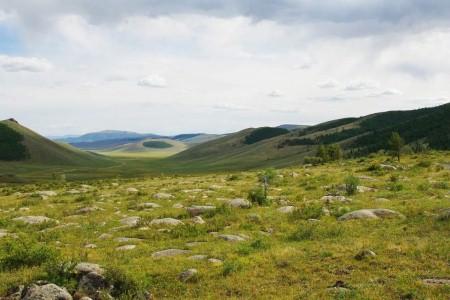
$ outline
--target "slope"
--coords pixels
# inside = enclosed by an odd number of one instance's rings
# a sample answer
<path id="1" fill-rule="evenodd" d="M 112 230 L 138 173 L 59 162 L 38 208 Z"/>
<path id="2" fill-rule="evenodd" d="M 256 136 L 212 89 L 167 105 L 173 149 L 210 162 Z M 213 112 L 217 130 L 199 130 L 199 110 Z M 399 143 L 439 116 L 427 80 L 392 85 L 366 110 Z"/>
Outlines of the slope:
<path id="1" fill-rule="evenodd" d="M 8 120 L 0 121 L 0 123 L 5 125 L 17 132 L 23 136 L 23 145 L 25 145 L 29 153 L 29 157 L 23 161 L 23 163 L 30 164 L 63 165 L 78 166 L 85 166 L 108 165 L 112 163 L 106 158 L 101 157 L 97 155 L 85 152 L 66 144 L 54 142 L 23 126 L 12 119 Z"/>

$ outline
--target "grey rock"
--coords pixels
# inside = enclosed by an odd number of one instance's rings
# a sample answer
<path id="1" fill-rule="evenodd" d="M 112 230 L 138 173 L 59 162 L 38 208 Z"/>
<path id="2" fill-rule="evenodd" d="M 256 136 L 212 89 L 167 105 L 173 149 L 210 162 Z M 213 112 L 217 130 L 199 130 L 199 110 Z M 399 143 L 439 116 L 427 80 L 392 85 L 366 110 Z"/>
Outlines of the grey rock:
<path id="1" fill-rule="evenodd" d="M 92 207 L 88 207 L 82 208 L 76 211 L 78 212 L 76 213 L 85 214 L 92 212 L 102 210 L 102 211 L 105 209 L 101 208 L 97 207 L 98 206 L 94 206 Z"/>
<path id="2" fill-rule="evenodd" d="M 179 275 L 179 279 L 181 282 L 185 282 L 189 279 L 192 278 L 196 273 L 197 275 L 197 270 L 195 269 L 188 269 Z"/>
<path id="3" fill-rule="evenodd" d="M 205 255 L 195 255 L 188 257 L 188 259 L 193 260 L 203 260 L 207 258 L 207 256 Z"/>
<path id="4" fill-rule="evenodd" d="M 35 224 L 39 224 L 47 222 L 54 222 L 59 223 L 59 222 L 53 219 L 43 216 L 25 216 L 21 217 L 18 217 L 13 219 L 13 221 L 18 221 L 33 225 Z"/>
<path id="5" fill-rule="evenodd" d="M 390 200 L 386 198 L 375 198 L 374 201 L 381 202 L 389 202 Z"/>
<path id="6" fill-rule="evenodd" d="M 237 235 L 230 235 L 224 234 L 222 235 L 218 235 L 218 239 L 219 238 L 228 242 L 239 242 L 244 241 L 246 240 L 242 237 Z"/>
<path id="7" fill-rule="evenodd" d="M 376 191 L 378 190 L 373 188 L 362 186 L 357 186 L 357 191 L 361 193 L 369 191 Z"/>
<path id="8" fill-rule="evenodd" d="M 163 206 L 160 205 L 155 203 L 149 202 L 145 203 L 142 203 L 138 205 L 139 207 L 148 208 L 159 208 Z"/>
<path id="9" fill-rule="evenodd" d="M 423 279 L 422 282 L 428 285 L 450 285 L 450 279 L 438 278 L 425 278 L 427 279 Z"/>
<path id="10" fill-rule="evenodd" d="M 206 222 L 199 216 L 195 216 L 195 217 L 191 219 L 193 223 L 198 224 L 203 224 Z"/>
<path id="11" fill-rule="evenodd" d="M 218 265 L 222 264 L 222 260 L 215 258 L 212 258 L 208 259 L 208 261 L 214 264 Z"/>
<path id="12" fill-rule="evenodd" d="M 178 203 L 177 203 L 172 206 L 172 207 L 176 209 L 180 209 L 184 207 L 182 204 Z"/>
<path id="13" fill-rule="evenodd" d="M 183 225 L 185 224 L 181 221 L 173 218 L 164 218 L 162 219 L 155 219 L 153 220 L 148 224 L 153 225 L 170 225 L 172 226 Z"/>
<path id="14" fill-rule="evenodd" d="M 216 209 L 216 206 L 189 206 L 191 207 L 186 207 L 186 210 L 190 217 L 192 217 L 200 215 L 206 212 L 211 211 Z"/>
<path id="15" fill-rule="evenodd" d="M 85 273 L 95 272 L 99 274 L 103 274 L 104 273 L 104 269 L 100 267 L 100 265 L 93 263 L 84 262 L 80 262 L 75 266 L 75 270 L 80 274 Z"/>
<path id="16" fill-rule="evenodd" d="M 155 193 L 153 196 L 153 198 L 158 199 L 172 199 L 175 197 L 171 194 L 165 193 Z"/>
<path id="17" fill-rule="evenodd" d="M 114 242 L 124 243 L 125 242 L 131 242 L 142 241 L 142 239 L 136 238 L 120 237 L 114 239 Z"/>
<path id="18" fill-rule="evenodd" d="M 284 206 L 282 207 L 276 209 L 276 210 L 281 213 L 290 213 L 294 211 L 295 209 L 295 207 L 293 206 Z"/>
<path id="19" fill-rule="evenodd" d="M 122 245 L 124 246 L 120 246 L 114 249 L 117 251 L 125 251 L 132 250 L 136 248 L 136 245 Z"/>
<path id="20" fill-rule="evenodd" d="M 40 285 L 32 284 L 25 289 L 22 293 L 22 300 L 72 300 L 72 296 L 67 292 L 67 290 L 56 285 L 49 283 L 51 284 Z"/>
<path id="21" fill-rule="evenodd" d="M 110 292 L 113 288 L 111 284 L 102 274 L 95 272 L 90 272 L 83 275 L 80 279 L 78 283 L 77 290 L 85 294 L 90 297 L 96 297 L 98 291 L 103 291 Z"/>
<path id="22" fill-rule="evenodd" d="M 102 234 L 97 238 L 101 240 L 104 239 L 112 238 L 113 236 L 113 235 L 106 233 L 104 233 Z"/>
<path id="23" fill-rule="evenodd" d="M 396 217 L 400 217 L 404 218 L 404 216 L 394 211 L 386 209 L 362 209 L 364 210 L 359 210 L 348 213 L 338 218 L 339 221 L 349 220 L 360 219 L 374 219 L 383 218 Z"/>
<path id="24" fill-rule="evenodd" d="M 235 198 L 237 199 L 229 200 L 228 203 L 229 205 L 236 208 L 247 208 L 251 207 L 251 205 L 249 201 L 245 199 L 239 198 Z"/>
<path id="25" fill-rule="evenodd" d="M 131 193 L 136 193 L 139 191 L 135 188 L 129 187 L 130 188 L 126 188 L 126 192 Z"/>
<path id="26" fill-rule="evenodd" d="M 386 171 L 394 171 L 398 169 L 395 166 L 383 164 L 380 164 L 381 168 Z"/>
<path id="27" fill-rule="evenodd" d="M 354 200 L 344 197 L 344 196 L 326 195 L 328 196 L 324 196 L 320 199 L 322 200 L 326 203 L 328 204 L 336 202 L 344 203 L 351 202 Z"/>
<path id="28" fill-rule="evenodd" d="M 141 218 L 142 217 L 136 216 L 130 216 L 132 217 L 127 217 L 120 220 L 121 223 L 127 226 L 131 226 L 129 227 L 135 226 L 137 225 Z"/>
<path id="29" fill-rule="evenodd" d="M 168 250 L 164 250 L 152 253 L 151 256 L 152 258 L 156 258 L 171 257 L 177 256 L 188 253 L 189 252 L 188 250 L 174 249 L 166 249 Z"/>
<path id="30" fill-rule="evenodd" d="M 57 193 L 53 191 L 38 191 L 34 193 L 38 194 L 42 196 L 45 196 L 50 197 L 57 196 Z"/>
<path id="31" fill-rule="evenodd" d="M 372 258 L 377 256 L 376 253 L 371 250 L 367 249 L 364 250 L 356 255 L 355 258 L 357 260 L 363 260 L 363 259 L 371 257 Z"/>

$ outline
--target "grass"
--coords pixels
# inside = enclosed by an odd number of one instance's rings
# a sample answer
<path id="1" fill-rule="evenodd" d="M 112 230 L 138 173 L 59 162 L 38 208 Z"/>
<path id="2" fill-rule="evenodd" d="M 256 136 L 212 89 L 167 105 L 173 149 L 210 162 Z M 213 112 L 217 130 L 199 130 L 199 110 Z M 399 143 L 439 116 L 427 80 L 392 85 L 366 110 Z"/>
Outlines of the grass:
<path id="1" fill-rule="evenodd" d="M 20 238 L 0 237 L 0 297 L 19 284 L 28 284 L 40 279 L 53 281 L 72 289 L 75 285 L 73 267 L 74 262 L 83 261 L 98 263 L 107 269 L 107 276 L 118 287 L 113 296 L 126 298 L 126 294 L 149 291 L 158 299 L 266 298 L 271 299 L 446 299 L 450 291 L 449 285 L 428 286 L 421 282 L 423 278 L 450 278 L 449 264 L 450 220 L 444 212 L 450 209 L 450 170 L 435 167 L 450 162 L 449 152 L 437 152 L 424 155 L 404 157 L 400 165 L 384 156 L 373 155 L 369 158 L 341 161 L 320 166 L 305 168 L 299 164 L 275 171 L 279 176 L 267 189 L 273 203 L 267 206 L 254 205 L 249 209 L 231 208 L 220 199 L 247 198 L 249 190 L 258 184 L 258 170 L 216 174 L 213 167 L 196 174 L 197 169 L 180 166 L 171 173 L 162 174 L 164 165 L 160 160 L 123 158 L 114 160 L 118 167 L 101 169 L 80 168 L 73 172 L 66 172 L 66 181 L 52 180 L 49 174 L 63 170 L 63 166 L 46 167 L 17 165 L 16 173 L 25 178 L 42 180 L 23 184 L 5 184 L 0 187 L 0 228 Z M 346 191 L 337 189 L 349 175 L 371 177 L 375 180 L 360 179 L 360 184 L 377 190 L 352 195 L 353 202 L 327 204 L 319 199 L 331 191 L 347 197 Z M 392 209 L 405 215 L 405 219 L 337 221 L 337 217 L 349 211 L 372 208 Z M 177 202 L 185 205 L 216 205 L 216 210 L 202 214 L 205 224 L 192 224 L 184 208 L 172 208 Z M 42 215 L 58 220 L 60 224 L 77 223 L 71 226 L 56 228 L 54 222 L 37 227 L 14 222 L 13 218 L 26 215 Z M 188 254 L 172 258 L 151 259 L 151 253 L 170 248 L 190 250 Z M 176 218 L 184 222 L 185 226 L 149 226 L 148 221 L 163 217 Z M 127 251 L 115 251 L 116 247 L 124 244 L 113 240 L 119 237 L 134 237 L 142 240 L 132 242 L 137 248 Z M 241 234 L 247 236 L 243 242 L 231 243 L 217 238 L 213 232 L 220 234 Z M 124 216 L 141 216 L 141 221 L 134 227 L 118 228 Z M 280 198 L 297 208 L 292 213 L 284 214 L 276 211 Z M 183 284 L 177 276 L 191 267 L 197 269 L 197 275 Z M 55 190 L 59 195 L 42 200 L 31 196 L 39 190 Z M 343 281 L 349 290 L 338 294 L 326 290 L 338 281 Z M 370 167 L 385 163 L 394 164 L 399 167 L 395 174 Z M 378 256 L 368 259 L 358 260 L 354 257 L 364 249 L 372 249 Z M 174 194 L 173 200 L 153 199 L 152 195 L 158 192 Z M 103 209 L 84 214 L 77 213 L 78 209 L 93 206 Z M 138 205 L 147 202 L 161 204 L 161 208 L 145 209 Z M 188 255 L 207 255 L 205 260 L 189 260 Z M 213 264 L 208 258 L 221 259 L 223 264 Z M 138 193 L 127 193 L 128 186 L 138 189 Z M 71 189 L 78 189 L 82 194 L 66 194 Z M 112 234 L 112 238 L 98 239 L 104 233 Z M 423 161 L 431 162 L 430 166 L 417 166 Z M 375 198 L 387 198 L 388 202 L 377 202 Z M 85 244 L 95 244 L 98 248 L 85 248 Z M 82 192 L 81 183 L 91 186 Z M 190 247 L 187 242 L 203 242 Z M 12 163 L 1 168 L 16 168 Z M 48 252 L 56 259 L 48 259 Z M 148 171 L 148 165 L 152 165 L 153 171 Z M 321 220 L 312 223 L 311 218 Z M 293 178 L 292 171 L 299 175 Z"/>

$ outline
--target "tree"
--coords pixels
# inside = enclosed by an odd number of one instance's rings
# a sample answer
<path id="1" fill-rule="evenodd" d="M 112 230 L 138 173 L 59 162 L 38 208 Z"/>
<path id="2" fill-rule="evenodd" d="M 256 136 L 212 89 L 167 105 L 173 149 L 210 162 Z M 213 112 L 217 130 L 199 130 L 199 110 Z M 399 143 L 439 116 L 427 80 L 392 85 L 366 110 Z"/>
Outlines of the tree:
<path id="1" fill-rule="evenodd" d="M 401 149 L 403 146 L 405 142 L 403 138 L 396 132 L 393 132 L 390 139 L 389 139 L 388 143 L 390 147 L 390 149 L 394 152 L 397 157 L 399 162 L 400 162 Z"/>
<path id="2" fill-rule="evenodd" d="M 322 159 L 322 164 L 328 161 L 329 160 L 329 156 L 327 148 L 321 143 L 318 148 L 316 153 L 316 157 L 318 157 Z"/>
<path id="3" fill-rule="evenodd" d="M 330 160 L 335 161 L 333 160 L 338 160 L 342 158 L 342 149 L 340 145 L 338 144 L 332 144 L 327 146 L 327 150 L 328 154 Z"/>

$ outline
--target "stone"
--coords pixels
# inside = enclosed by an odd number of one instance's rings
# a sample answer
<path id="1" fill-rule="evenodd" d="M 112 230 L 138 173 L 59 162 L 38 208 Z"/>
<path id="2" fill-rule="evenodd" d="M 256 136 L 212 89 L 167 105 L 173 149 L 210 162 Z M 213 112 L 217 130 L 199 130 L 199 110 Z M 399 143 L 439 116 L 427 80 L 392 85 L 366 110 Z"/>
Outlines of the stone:
<path id="1" fill-rule="evenodd" d="M 35 193 L 42 196 L 50 197 L 57 196 L 57 193 L 53 191 L 38 191 L 36 192 Z"/>
<path id="2" fill-rule="evenodd" d="M 427 279 L 423 279 L 422 282 L 428 285 L 450 285 L 450 279 L 436 278 L 425 278 Z"/>
<path id="3" fill-rule="evenodd" d="M 170 225 L 175 226 L 179 225 L 183 225 L 185 224 L 181 221 L 173 218 L 164 218 L 162 219 L 155 219 L 150 222 L 149 225 Z"/>
<path id="4" fill-rule="evenodd" d="M 206 212 L 211 211 L 216 209 L 216 206 L 211 206 L 207 205 L 209 206 L 194 206 L 186 207 L 186 210 L 190 217 L 192 217 L 200 215 Z"/>
<path id="5" fill-rule="evenodd" d="M 254 222 L 261 222 L 262 220 L 261 216 L 259 214 L 253 213 L 248 215 L 247 214 L 247 219 Z"/>
<path id="6" fill-rule="evenodd" d="M 193 223 L 198 224 L 203 224 L 206 222 L 199 216 L 195 216 L 195 217 L 191 219 Z"/>
<path id="7" fill-rule="evenodd" d="M 194 255 L 187 258 L 190 260 L 203 260 L 207 258 L 207 256 L 205 255 Z"/>
<path id="8" fill-rule="evenodd" d="M 242 237 L 237 235 L 230 235 L 225 234 L 221 235 L 217 235 L 217 237 L 228 242 L 239 242 L 244 241 L 246 240 Z"/>
<path id="9" fill-rule="evenodd" d="M 174 249 L 166 249 L 168 250 L 164 250 L 152 253 L 151 256 L 151 257 L 156 259 L 157 258 L 169 257 L 173 257 L 188 253 L 189 252 L 188 250 Z"/>
<path id="10" fill-rule="evenodd" d="M 120 246 L 115 248 L 116 251 L 125 251 L 132 250 L 136 248 L 136 245 L 135 245 L 129 244 L 131 245 L 126 245 Z"/>
<path id="11" fill-rule="evenodd" d="M 250 202 L 248 200 L 240 198 L 235 198 L 237 199 L 229 200 L 228 203 L 229 205 L 236 208 L 250 208 L 251 206 Z"/>
<path id="12" fill-rule="evenodd" d="M 339 280 L 334 284 L 334 285 L 327 288 L 328 293 L 329 292 L 338 293 L 346 292 L 350 290 L 350 289 L 343 281 Z"/>
<path id="13" fill-rule="evenodd" d="M 111 284 L 102 274 L 95 272 L 90 272 L 83 275 L 78 282 L 77 291 L 81 292 L 85 294 L 90 297 L 96 297 L 97 292 L 101 290 L 102 291 L 110 292 L 113 288 Z"/>
<path id="14" fill-rule="evenodd" d="M 217 265 L 221 265 L 222 264 L 222 260 L 215 258 L 210 258 L 207 260 L 213 264 Z"/>
<path id="15" fill-rule="evenodd" d="M 101 240 L 104 239 L 112 238 L 113 236 L 113 235 L 106 233 L 104 233 L 102 234 L 97 238 Z"/>
<path id="16" fill-rule="evenodd" d="M 176 209 L 180 209 L 184 207 L 182 204 L 178 203 L 177 203 L 172 206 L 172 207 Z"/>
<path id="17" fill-rule="evenodd" d="M 372 191 L 377 191 L 377 189 L 363 186 L 357 186 L 357 191 L 361 193 L 363 193 L 369 191 L 374 192 Z"/>
<path id="18" fill-rule="evenodd" d="M 89 248 L 93 249 L 97 248 L 97 245 L 90 243 L 88 243 L 84 245 L 85 248 Z"/>
<path id="19" fill-rule="evenodd" d="M 101 208 L 100 208 L 96 206 L 92 206 L 94 207 L 88 207 L 82 208 L 76 211 L 76 212 L 81 214 L 85 214 L 96 211 L 103 210 L 105 209 Z"/>
<path id="20" fill-rule="evenodd" d="M 154 203 L 148 202 L 146 203 L 142 203 L 138 205 L 139 207 L 146 208 L 158 208 L 162 207 L 161 205 Z"/>
<path id="21" fill-rule="evenodd" d="M 129 187 L 130 188 L 126 188 L 126 192 L 131 193 L 136 193 L 139 191 L 135 188 Z"/>
<path id="22" fill-rule="evenodd" d="M 121 223 L 127 226 L 131 226 L 129 227 L 135 226 L 137 225 L 141 218 L 142 217 L 136 216 L 130 216 L 132 217 L 127 217 L 120 220 Z"/>
<path id="23" fill-rule="evenodd" d="M 386 198 L 375 198 L 374 201 L 381 202 L 389 202 L 390 200 Z"/>
<path id="24" fill-rule="evenodd" d="M 377 179 L 375 178 L 370 177 L 366 176 L 357 176 L 360 180 L 373 181 L 377 181 Z"/>
<path id="25" fill-rule="evenodd" d="M 293 206 L 283 206 L 278 208 L 277 207 L 277 212 L 284 213 L 290 213 L 294 211 L 295 209 L 295 207 Z"/>
<path id="26" fill-rule="evenodd" d="M 72 300 L 72 296 L 69 294 L 65 288 L 62 288 L 54 284 L 50 283 L 51 284 L 40 285 L 32 284 L 23 290 L 22 295 L 22 300 Z"/>
<path id="27" fill-rule="evenodd" d="M 364 250 L 356 255 L 355 254 L 355 259 L 358 260 L 362 260 L 369 257 L 373 257 L 372 258 L 377 256 L 376 253 L 371 250 L 367 249 Z"/>
<path id="28" fill-rule="evenodd" d="M 395 166 L 383 164 L 380 164 L 381 168 L 386 171 L 394 171 L 398 169 Z"/>
<path id="29" fill-rule="evenodd" d="M 43 216 L 24 216 L 22 217 L 18 217 L 13 219 L 13 221 L 17 221 L 32 225 L 39 224 L 47 222 L 54 222 L 58 224 L 59 222 L 56 220 Z"/>
<path id="30" fill-rule="evenodd" d="M 396 217 L 400 217 L 404 218 L 404 216 L 394 211 L 386 209 L 362 209 L 364 210 L 359 210 L 348 213 L 338 218 L 339 221 L 349 220 L 360 219 L 376 219 L 383 218 Z"/>
<path id="31" fill-rule="evenodd" d="M 75 269 L 78 274 L 82 274 L 86 273 L 95 272 L 99 274 L 103 274 L 104 273 L 104 269 L 100 267 L 100 265 L 93 263 L 83 262 L 79 262 L 75 267 Z"/>
<path id="32" fill-rule="evenodd" d="M 153 196 L 153 198 L 158 199 L 172 199 L 175 197 L 171 194 L 165 193 L 155 193 Z"/>
<path id="33" fill-rule="evenodd" d="M 126 242 L 133 242 L 142 241 L 142 239 L 136 238 L 120 237 L 119 238 L 115 238 L 114 241 L 115 242 L 123 243 Z"/>
<path id="34" fill-rule="evenodd" d="M 324 196 L 320 199 L 323 200 L 325 203 L 330 204 L 336 202 L 344 203 L 353 202 L 353 200 L 345 197 L 344 196 L 328 195 L 326 196 Z"/>
<path id="35" fill-rule="evenodd" d="M 222 186 L 218 185 L 212 185 L 208 188 L 215 189 L 219 189 L 224 188 Z"/>
<path id="36" fill-rule="evenodd" d="M 192 242 L 188 242 L 187 241 L 186 246 L 191 247 L 207 243 L 203 241 L 194 241 Z"/>
<path id="37" fill-rule="evenodd" d="M 179 279 L 181 282 L 185 282 L 189 279 L 192 278 L 196 273 L 197 275 L 197 270 L 195 269 L 188 269 L 179 275 Z"/>

